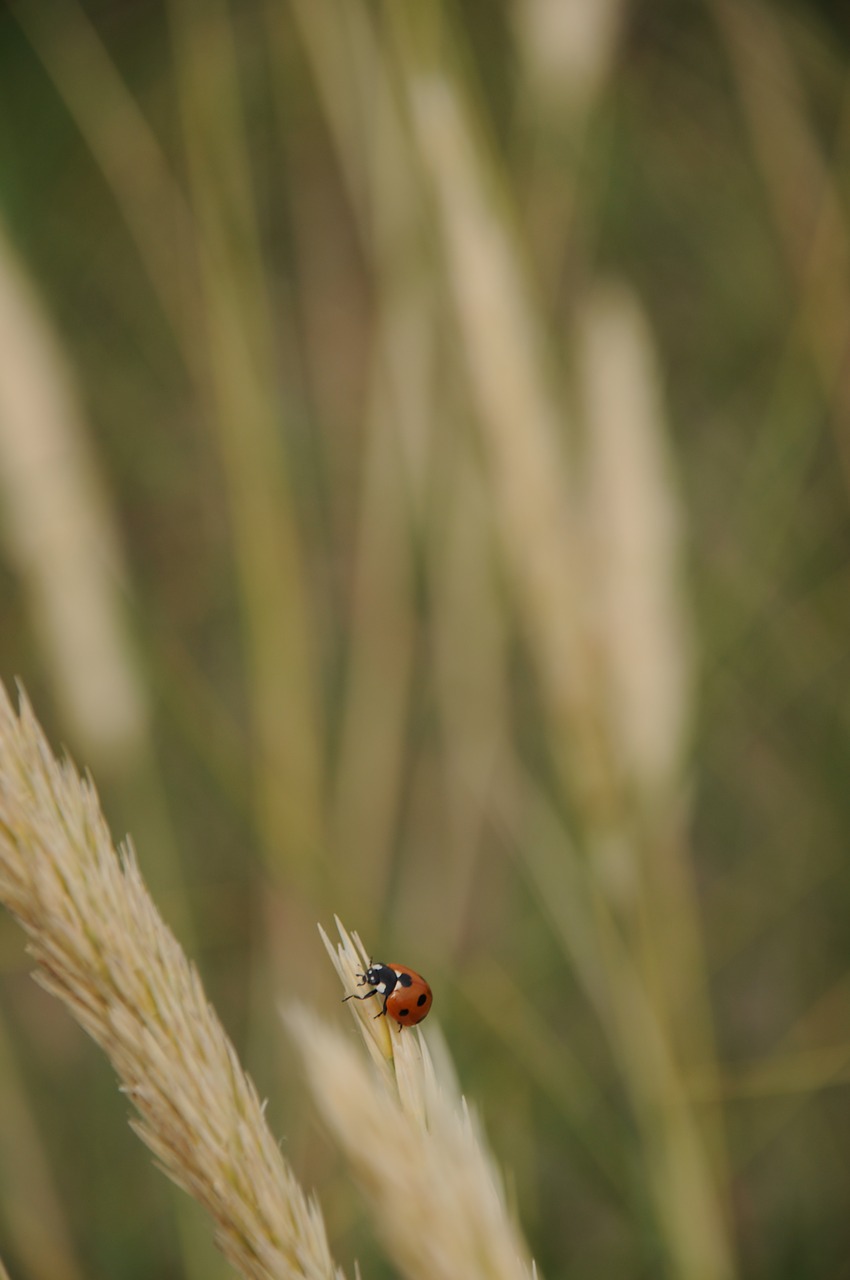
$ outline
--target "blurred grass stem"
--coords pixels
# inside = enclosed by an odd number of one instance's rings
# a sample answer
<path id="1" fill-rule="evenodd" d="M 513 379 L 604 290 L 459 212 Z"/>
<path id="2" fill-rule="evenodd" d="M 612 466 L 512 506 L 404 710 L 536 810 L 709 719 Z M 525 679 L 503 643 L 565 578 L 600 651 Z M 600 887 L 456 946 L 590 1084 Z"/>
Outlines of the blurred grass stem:
<path id="1" fill-rule="evenodd" d="M 320 796 L 322 778 L 316 657 L 308 638 L 311 629 L 303 547 L 299 536 L 290 471 L 282 444 L 283 393 L 275 366 L 273 327 L 252 198 L 252 181 L 244 134 L 240 88 L 228 7 L 219 1 L 170 0 L 177 77 L 199 243 L 199 262 L 205 305 L 210 409 L 222 455 L 243 605 L 248 657 L 249 702 L 257 748 L 257 804 L 264 849 L 271 863 L 304 886 L 313 877 L 323 842 Z"/>

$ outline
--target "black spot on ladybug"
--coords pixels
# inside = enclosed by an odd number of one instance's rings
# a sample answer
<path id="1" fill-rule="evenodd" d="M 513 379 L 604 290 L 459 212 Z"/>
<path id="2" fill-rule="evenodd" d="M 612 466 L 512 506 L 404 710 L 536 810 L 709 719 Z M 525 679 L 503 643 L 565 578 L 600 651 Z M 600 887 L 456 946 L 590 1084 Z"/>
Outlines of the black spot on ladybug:
<path id="1" fill-rule="evenodd" d="M 397 975 L 398 984 L 403 987 L 409 987 L 412 983 L 412 978 L 410 974 L 403 972 Z"/>
<path id="2" fill-rule="evenodd" d="M 417 1005 L 420 1007 L 427 1002 L 427 994 L 423 992 L 418 998 Z"/>
<path id="3" fill-rule="evenodd" d="M 401 1017 L 408 1016 L 410 1012 L 409 1008 L 405 1008 L 398 1011 L 398 1015 Z"/>

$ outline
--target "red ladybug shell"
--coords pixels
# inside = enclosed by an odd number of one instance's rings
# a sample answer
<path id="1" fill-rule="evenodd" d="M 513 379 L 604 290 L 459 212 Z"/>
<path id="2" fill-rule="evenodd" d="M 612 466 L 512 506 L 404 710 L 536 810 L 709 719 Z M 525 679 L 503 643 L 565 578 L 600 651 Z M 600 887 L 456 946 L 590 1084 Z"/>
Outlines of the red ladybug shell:
<path id="1" fill-rule="evenodd" d="M 376 996 L 382 997 L 382 1006 L 376 1017 L 389 1015 L 401 1026 L 414 1026 L 423 1020 L 431 1008 L 432 994 L 429 984 L 420 975 L 405 966 L 373 962 L 359 978 L 358 985 L 372 988 L 364 994 L 351 993 L 344 998 L 343 1002 L 353 999 L 363 1001 Z"/>
<path id="2" fill-rule="evenodd" d="M 426 980 L 414 971 L 404 966 L 394 964 L 390 964 L 386 967 L 393 971 L 397 980 L 386 1000 L 386 1013 L 402 1026 L 413 1026 L 421 1022 L 427 1015 L 432 1005 L 432 991 Z"/>

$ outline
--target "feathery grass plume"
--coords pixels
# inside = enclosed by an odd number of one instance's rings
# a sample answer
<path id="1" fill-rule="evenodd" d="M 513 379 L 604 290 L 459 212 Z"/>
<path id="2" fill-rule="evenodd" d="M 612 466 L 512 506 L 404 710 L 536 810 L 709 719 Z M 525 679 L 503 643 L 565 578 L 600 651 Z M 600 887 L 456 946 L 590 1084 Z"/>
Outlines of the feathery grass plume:
<path id="1" fill-rule="evenodd" d="M 605 656 L 610 695 L 606 702 L 610 740 L 628 780 L 647 798 L 668 800 L 681 786 L 681 769 L 692 704 L 691 636 L 683 588 L 683 531 L 673 470 L 667 451 L 659 372 L 648 324 L 636 298 L 624 285 L 596 285 L 579 310 L 579 374 L 586 427 L 585 487 L 589 539 L 594 569 L 587 587 L 597 614 L 597 636 Z"/>
<path id="2" fill-rule="evenodd" d="M 438 1075 L 420 1029 L 397 1029 L 356 1001 L 348 1001 L 377 1069 L 373 1071 L 348 1039 L 301 1008 L 289 1016 L 318 1106 L 366 1189 L 379 1232 L 394 1262 L 410 1280 L 455 1280 L 459 1277 L 474 1277 L 478 1280 L 528 1280 L 536 1273 L 521 1235 L 508 1212 L 499 1176 L 471 1110 Z M 322 937 L 347 992 L 356 991 L 357 976 L 369 962 L 358 935 L 350 936 L 337 919 L 342 944 L 335 949 L 322 930 Z"/>
<path id="3" fill-rule="evenodd" d="M 624 0 L 597 0 L 593 5 L 569 5 L 557 0 L 522 0 L 513 8 L 518 50 L 522 58 L 525 83 L 531 93 L 539 114 L 560 112 L 562 118 L 572 113 L 584 113 L 599 95 L 609 77 L 626 8 Z"/>
<path id="4" fill-rule="evenodd" d="M 575 506 L 571 500 L 572 473 L 566 412 L 553 387 L 545 333 L 513 230 L 498 172 L 457 82 L 443 74 L 419 72 L 409 54 L 405 69 L 415 140 L 429 176 L 460 336 L 459 343 L 480 428 L 494 511 L 524 630 L 539 676 L 556 741 L 567 759 L 577 792 L 589 797 L 606 791 L 609 769 L 598 734 L 593 703 L 592 659 L 583 622 L 583 572 Z"/>
<path id="5" fill-rule="evenodd" d="M 66 358 L 9 239 L 0 225 L 0 342 L 4 355 L 0 392 L 0 483 L 3 543 L 29 594 L 36 633 L 72 729 L 91 757 L 106 768 L 137 754 L 147 731 L 145 702 L 124 636 L 117 583 L 123 575 L 117 534 Z"/>
<path id="6" fill-rule="evenodd" d="M 109 1057 L 141 1118 L 130 1121 L 166 1173 L 200 1202 L 214 1220 L 216 1240 L 229 1262 L 248 1280 L 342 1280 L 331 1259 L 318 1206 L 304 1195 L 269 1131 L 254 1086 L 241 1067 L 233 1047 L 207 1001 L 199 977 L 152 904 L 130 847 L 116 855 L 91 781 L 80 778 L 71 762 L 56 761 L 24 696 L 18 717 L 0 684 L 0 898 L 26 929 L 41 983 L 61 999 Z"/>

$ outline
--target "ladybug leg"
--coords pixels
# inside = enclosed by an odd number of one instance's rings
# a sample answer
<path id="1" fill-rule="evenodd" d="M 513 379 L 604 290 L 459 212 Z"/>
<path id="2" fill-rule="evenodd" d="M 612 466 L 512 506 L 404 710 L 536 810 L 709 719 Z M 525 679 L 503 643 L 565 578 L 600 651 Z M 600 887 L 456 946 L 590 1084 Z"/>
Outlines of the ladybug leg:
<path id="1" fill-rule="evenodd" d="M 387 1002 L 389 994 L 388 992 L 384 997 L 383 1007 L 375 1017 L 376 1018 L 387 1015 Z M 371 994 L 377 994 L 377 991 L 376 991 Z"/>
<path id="2" fill-rule="evenodd" d="M 362 1001 L 378 994 L 377 989 L 374 989 L 363 995 L 360 995 L 353 993 L 343 998 L 342 1002 L 346 1002 L 352 998 L 355 998 Z"/>

